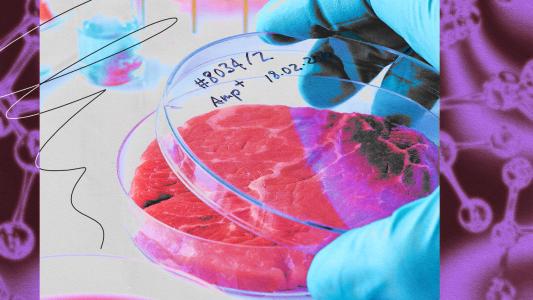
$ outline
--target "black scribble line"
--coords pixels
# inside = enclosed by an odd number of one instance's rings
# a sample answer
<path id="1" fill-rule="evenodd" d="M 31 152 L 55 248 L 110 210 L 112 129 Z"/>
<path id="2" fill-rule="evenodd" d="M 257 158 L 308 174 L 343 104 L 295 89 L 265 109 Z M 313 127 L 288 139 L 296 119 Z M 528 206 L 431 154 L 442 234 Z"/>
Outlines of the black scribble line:
<path id="1" fill-rule="evenodd" d="M 22 116 L 16 116 L 12 117 L 8 116 L 9 112 L 21 101 L 27 96 L 42 85 L 100 62 L 141 44 L 168 30 L 177 23 L 178 19 L 175 17 L 170 17 L 153 22 L 127 34 L 109 43 L 69 65 L 40 83 L 2 96 L 0 98 L 31 89 L 26 93 L 12 105 L 8 109 L 5 114 L 6 119 L 23 119 L 38 116 L 64 107 L 94 96 L 95 97 L 80 108 L 63 123 L 59 127 L 46 141 L 39 150 L 35 160 L 35 165 L 40 171 L 55 172 L 69 172 L 82 170 L 81 174 L 77 179 L 71 191 L 70 198 L 70 203 L 74 210 L 83 216 L 95 222 L 100 228 L 102 232 L 102 239 L 100 245 L 100 249 L 102 249 L 105 241 L 105 230 L 102 224 L 97 220 L 78 209 L 74 204 L 74 194 L 78 185 L 88 169 L 86 166 L 64 169 L 49 169 L 41 168 L 38 161 L 42 151 L 46 146 L 68 123 L 93 102 L 106 92 L 106 89 L 94 93 L 89 95 L 67 103 L 44 111 Z M 171 20 L 174 22 L 162 30 L 135 44 L 114 53 L 96 61 L 61 75 L 58 75 L 85 59 L 113 44 L 131 35 L 144 29 L 162 22 Z M 24 36 L 37 29 L 47 23 L 92 1 L 88 0 L 73 7 L 63 12 L 35 27 L 26 33 L 18 37 L 0 49 L 0 52 L 5 49 Z"/>
<path id="2" fill-rule="evenodd" d="M 94 96 L 94 98 L 80 108 L 61 125 L 53 133 L 44 143 L 41 148 L 40 148 L 35 161 L 36 166 L 42 171 L 53 172 L 68 172 L 82 170 L 81 174 L 76 181 L 71 191 L 70 198 L 70 203 L 73 209 L 80 214 L 85 217 L 93 221 L 98 224 L 102 232 L 102 239 L 100 244 L 100 248 L 102 250 L 105 239 L 105 230 L 103 226 L 99 221 L 83 212 L 77 208 L 74 204 L 74 193 L 77 186 L 87 171 L 87 167 L 83 166 L 79 167 L 64 169 L 50 169 L 42 168 L 38 163 L 40 155 L 43 150 L 52 139 L 73 119 L 84 109 L 106 92 L 105 89 L 92 94 L 70 102 L 60 106 L 41 112 L 43 114 L 83 100 L 90 97 Z"/>
<path id="3" fill-rule="evenodd" d="M 143 43 L 151 39 L 169 29 L 177 23 L 178 19 L 174 17 L 170 17 L 153 22 L 123 36 L 109 43 L 81 58 L 75 62 L 69 65 L 37 85 L 34 85 L 32 89 L 25 94 L 12 105 L 10 106 L 5 115 L 7 119 L 23 119 L 37 116 L 41 113 L 36 113 L 23 116 L 9 117 L 8 114 L 14 107 L 28 95 L 41 86 L 56 79 L 63 77 L 90 66 L 96 64 L 113 56 L 119 54 Z M 89 64 L 66 73 L 58 76 L 59 74 L 87 58 L 113 44 L 131 35 L 144 29 L 162 22 L 168 21 L 170 20 L 174 21 L 174 22 L 162 30 L 151 36 L 141 41 L 130 46 Z M 12 93 L 11 94 L 17 93 L 20 91 L 27 90 L 28 87 Z M 3 97 L 10 94 L 6 94 L 0 97 Z M 92 1 L 94 0 L 90 0 L 85 3 Z"/>

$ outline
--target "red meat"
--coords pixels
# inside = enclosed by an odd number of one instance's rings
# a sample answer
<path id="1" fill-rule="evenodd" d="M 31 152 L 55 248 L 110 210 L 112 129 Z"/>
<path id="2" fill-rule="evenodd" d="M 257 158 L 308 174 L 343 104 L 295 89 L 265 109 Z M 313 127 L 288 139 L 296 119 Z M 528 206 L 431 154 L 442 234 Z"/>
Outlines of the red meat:
<path id="1" fill-rule="evenodd" d="M 437 147 L 417 132 L 376 117 L 354 113 L 346 114 L 308 108 L 292 108 L 281 106 L 240 105 L 217 110 L 191 119 L 179 131 L 195 155 L 214 172 L 245 193 L 282 212 L 326 226 L 347 229 L 364 225 L 387 216 L 403 204 L 429 194 L 438 184 Z M 193 195 L 171 171 L 154 140 L 145 152 L 136 173 L 131 192 L 136 203 L 156 219 L 191 236 L 181 236 L 150 222 L 137 237 L 138 245 L 155 259 L 169 266 L 185 270 L 209 282 L 228 287 L 259 291 L 279 291 L 305 286 L 305 278 L 312 256 L 272 242 L 277 238 L 307 245 L 325 238 L 306 226 L 271 216 L 266 220 L 258 207 L 240 200 L 226 191 L 212 191 L 211 197 L 230 206 L 230 210 L 244 220 L 270 226 L 260 237 L 220 215 Z M 182 158 L 184 174 L 193 182 L 197 181 L 195 167 L 188 158 Z M 235 243 L 246 247 L 235 247 Z"/>
<path id="2" fill-rule="evenodd" d="M 193 153 L 213 171 L 225 180 L 249 195 L 284 213 L 309 221 L 331 227 L 346 229 L 358 227 L 389 215 L 397 208 L 406 203 L 427 195 L 438 185 L 438 151 L 436 146 L 417 132 L 376 117 L 356 113 L 346 114 L 310 108 L 291 108 L 284 106 L 241 105 L 213 111 L 190 120 L 179 131 Z M 252 205 L 247 212 L 251 215 L 257 214 L 258 207 Z M 278 228 L 283 232 L 292 228 Z M 189 174 L 194 181 L 194 174 Z"/>

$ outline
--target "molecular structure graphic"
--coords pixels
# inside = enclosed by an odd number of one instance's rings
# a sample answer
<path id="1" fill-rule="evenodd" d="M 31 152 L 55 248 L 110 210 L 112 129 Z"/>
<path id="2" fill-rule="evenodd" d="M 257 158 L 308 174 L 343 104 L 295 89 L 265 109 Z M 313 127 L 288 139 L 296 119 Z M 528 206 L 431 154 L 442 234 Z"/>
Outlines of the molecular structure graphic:
<path id="1" fill-rule="evenodd" d="M 476 5 L 475 1 L 471 0 L 464 1 L 460 0 L 445 0 L 441 2 L 441 44 L 444 48 L 449 47 L 457 42 L 465 39 L 475 30 L 479 27 L 481 20 L 480 12 Z"/>
<path id="2" fill-rule="evenodd" d="M 441 9 L 440 13 L 441 19 L 441 46 L 444 48 L 448 48 L 470 36 L 470 34 L 479 29 L 481 22 L 481 14 L 479 8 L 476 6 L 477 0 L 443 0 L 441 3 Z M 512 1 L 510 0 L 492 0 L 501 4 L 506 4 Z"/>
<path id="3" fill-rule="evenodd" d="M 35 236 L 33 231 L 25 222 L 25 213 L 29 195 L 39 170 L 34 163 L 39 147 L 39 134 L 37 130 L 27 129 L 16 117 L 39 109 L 38 97 L 21 100 L 20 105 L 14 105 L 18 100 L 13 87 L 19 76 L 25 69 L 31 61 L 32 57 L 38 53 L 39 35 L 26 34 L 29 28 L 33 28 L 38 25 L 36 18 L 31 14 L 33 1 L 26 1 L 26 12 L 16 28 L 0 40 L 0 55 L 8 47 L 16 43 L 24 43 L 15 60 L 6 74 L 0 81 L 0 140 L 14 135 L 16 139 L 13 149 L 13 154 L 18 165 L 24 174 L 17 204 L 10 220 L 0 222 L 0 257 L 15 261 L 24 259 L 31 253 L 35 246 Z M 3 296 L 2 288 L 0 284 L 0 300 Z M 23 37 L 17 40 L 19 36 Z"/>
<path id="4" fill-rule="evenodd" d="M 457 195 L 461 204 L 458 214 L 458 222 L 468 232 L 477 234 L 486 231 L 493 223 L 493 211 L 487 201 L 483 199 L 469 197 L 462 187 L 454 173 L 453 166 L 460 150 L 465 151 L 470 149 L 481 150 L 489 149 L 499 157 L 506 159 L 502 169 L 502 180 L 508 190 L 503 220 L 493 225 L 491 229 L 491 243 L 502 250 L 499 274 L 493 278 L 485 296 L 487 300 L 503 299 L 508 300 L 516 299 L 517 291 L 513 285 L 504 275 L 506 271 L 508 255 L 511 248 L 517 244 L 522 237 L 529 234 L 533 234 L 533 226 L 522 225 L 517 223 L 515 219 L 517 205 L 521 191 L 530 186 L 533 179 L 533 166 L 527 158 L 520 156 L 521 144 L 513 129 L 509 125 L 503 124 L 494 131 L 486 141 L 466 142 L 455 141 L 451 135 L 445 132 L 441 132 L 441 171 Z M 533 60 L 527 62 L 519 75 L 506 71 L 501 72 L 484 83 L 482 92 L 468 97 L 443 99 L 443 110 L 458 108 L 460 105 L 469 104 L 484 105 L 496 111 L 503 112 L 518 110 L 533 122 Z"/>
<path id="5" fill-rule="evenodd" d="M 476 102 L 484 105 L 496 111 L 505 112 L 516 110 L 521 112 L 524 116 L 533 121 L 533 60 L 529 60 L 523 68 L 520 74 L 516 74 L 510 71 L 503 71 L 492 76 L 488 81 L 483 84 L 483 91 L 468 97 L 446 99 L 443 103 L 443 109 L 450 109 L 455 106 Z"/>

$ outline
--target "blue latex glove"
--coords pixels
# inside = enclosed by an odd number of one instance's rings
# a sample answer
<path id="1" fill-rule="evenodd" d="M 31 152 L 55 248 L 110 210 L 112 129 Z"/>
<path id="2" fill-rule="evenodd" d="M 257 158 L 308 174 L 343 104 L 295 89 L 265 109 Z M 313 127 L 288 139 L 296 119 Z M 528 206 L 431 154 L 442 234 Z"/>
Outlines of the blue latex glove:
<path id="1" fill-rule="evenodd" d="M 367 45 L 355 44 L 344 44 L 328 37 L 348 37 L 388 47 L 420 58 L 419 54 L 438 70 L 439 64 L 439 1 L 423 0 L 392 1 L 386 0 L 298 0 L 271 0 L 259 13 L 257 31 L 276 33 L 268 36 L 267 41 L 276 44 L 291 43 L 303 38 L 320 38 L 310 54 L 322 52 L 332 53 L 338 58 L 324 61 L 305 68 L 300 79 L 300 91 L 304 98 L 314 107 L 332 107 L 350 98 L 358 89 L 347 81 L 341 82 L 331 81 L 331 86 L 312 75 L 337 77 L 353 81 L 369 83 L 381 70 L 373 66 L 369 67 L 368 62 L 372 61 L 374 65 L 391 66 L 385 77 L 381 86 L 385 89 L 410 98 L 430 110 L 439 98 L 430 92 L 439 89 L 439 78 L 435 74 L 415 65 L 411 59 L 405 58 L 393 62 L 390 54 Z M 372 108 L 372 114 L 385 117 L 395 114 L 395 110 L 406 103 L 400 99 L 391 99 L 390 94 L 378 92 Z M 423 109 L 403 109 L 407 123 L 419 117 Z M 327 97 L 323 95 L 328 90 Z"/>
<path id="2" fill-rule="evenodd" d="M 314 299 L 334 300 L 339 299 L 359 299 L 430 300 L 439 298 L 439 289 L 440 237 L 439 233 L 440 219 L 439 201 L 440 191 L 438 189 L 429 196 L 403 206 L 390 217 L 375 222 L 361 228 L 352 230 L 344 234 L 320 251 L 312 263 L 307 280 L 309 289 Z"/>
<path id="3" fill-rule="evenodd" d="M 440 190 L 436 189 L 430 196 L 400 207 L 392 216 L 346 233 L 319 252 L 312 264 L 307 278 L 308 286 L 313 298 L 321 300 L 351 299 L 408 300 L 439 299 L 439 262 L 440 238 L 439 234 L 440 218 L 439 204 Z M 270 43 L 290 43 L 298 40 L 290 37 L 307 38 L 325 38 L 317 42 L 316 49 L 333 48 L 328 42 L 328 37 L 336 35 L 346 36 L 379 44 L 405 52 L 411 48 L 438 70 L 439 66 L 439 2 L 430 0 L 367 0 L 272 0 L 259 12 L 258 31 L 278 33 L 269 37 Z M 313 82 L 303 79 L 300 85 L 302 91 L 310 91 L 308 101 L 315 106 L 328 107 L 339 103 L 338 98 L 348 98 L 354 91 L 345 86 L 338 87 L 340 96 L 334 99 L 313 99 Z M 367 82 L 373 78 L 354 77 L 343 71 L 344 65 L 323 65 L 306 73 L 333 76 Z M 397 73 L 408 74 L 414 80 L 422 79 L 435 83 L 435 89 L 439 84 L 437 77 L 424 78 L 425 73 L 411 70 L 408 63 L 400 63 L 393 66 Z M 378 96 L 372 109 L 373 114 L 386 116 L 391 104 Z M 388 75 L 381 86 L 395 90 L 402 90 L 402 83 Z M 338 55 L 341 60 L 351 59 L 357 66 L 357 56 L 369 54 L 352 49 L 347 58 L 345 52 Z M 426 99 L 422 93 L 416 101 L 430 109 L 438 99 Z M 404 91 L 405 95 L 416 95 L 416 91 Z"/>

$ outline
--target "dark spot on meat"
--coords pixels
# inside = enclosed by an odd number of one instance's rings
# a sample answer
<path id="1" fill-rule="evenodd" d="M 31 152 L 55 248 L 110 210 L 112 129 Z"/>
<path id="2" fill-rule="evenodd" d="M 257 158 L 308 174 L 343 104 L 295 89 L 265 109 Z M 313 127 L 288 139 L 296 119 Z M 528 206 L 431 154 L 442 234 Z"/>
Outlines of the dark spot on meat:
<path id="1" fill-rule="evenodd" d="M 202 221 L 208 221 L 212 219 L 214 217 L 210 215 L 205 215 L 207 216 L 201 216 L 198 218 Z"/>
<path id="2" fill-rule="evenodd" d="M 388 140 L 390 137 L 391 131 L 389 129 L 385 128 L 384 129 L 381 133 L 380 136 L 383 140 Z"/>
<path id="3" fill-rule="evenodd" d="M 382 178 L 386 178 L 392 175 L 399 175 L 402 171 L 404 167 L 404 160 L 405 154 L 401 152 L 395 152 L 388 143 L 382 140 L 383 137 L 388 138 L 390 133 L 389 127 L 390 128 L 394 127 L 391 124 L 385 125 L 371 116 L 363 116 L 360 118 L 352 117 L 347 122 L 354 124 L 356 128 L 354 130 L 352 136 L 352 140 L 361 144 L 360 151 L 367 159 L 369 163 L 378 169 Z M 363 119 L 374 130 L 362 130 L 362 123 Z"/>
<path id="4" fill-rule="evenodd" d="M 426 170 L 424 170 L 423 175 L 423 190 L 425 193 L 429 193 L 430 191 L 431 186 L 430 185 L 430 175 L 428 171 Z"/>
<path id="5" fill-rule="evenodd" d="M 403 173 L 403 175 L 402 180 L 404 184 L 407 184 L 412 185 L 414 182 L 413 178 L 414 172 L 413 174 L 413 169 L 412 165 L 407 165 Z"/>
<path id="6" fill-rule="evenodd" d="M 383 121 L 384 129 L 381 135 L 382 138 L 386 140 L 388 140 L 390 137 L 391 132 L 395 129 L 397 125 L 387 120 Z"/>
<path id="7" fill-rule="evenodd" d="M 404 150 L 412 146 L 413 146 L 413 142 L 407 139 L 401 139 L 393 143 L 399 148 L 403 150 Z"/>
<path id="8" fill-rule="evenodd" d="M 385 130 L 381 133 L 380 137 L 385 140 L 388 140 L 390 137 L 390 131 Z"/>
<path id="9" fill-rule="evenodd" d="M 408 149 L 407 152 L 409 156 L 409 160 L 411 163 L 418 164 L 421 162 L 420 157 L 420 156 L 417 149 L 416 149 L 410 148 L 412 149 Z"/>
<path id="10" fill-rule="evenodd" d="M 367 123 L 370 126 L 377 132 L 380 134 L 384 129 L 385 128 L 383 124 L 374 118 L 370 116 L 364 116 L 364 119 Z"/>
<path id="11" fill-rule="evenodd" d="M 147 208 L 151 206 L 159 203 L 169 199 L 172 198 L 172 195 L 168 194 L 161 194 L 157 199 L 149 200 L 145 201 L 143 205 L 143 208 Z"/>
<path id="12" fill-rule="evenodd" d="M 411 118 L 409 116 L 405 115 L 397 114 L 398 115 L 394 115 L 388 116 L 385 118 L 386 122 L 394 123 L 395 124 L 400 125 L 409 126 L 411 122 Z"/>
<path id="13" fill-rule="evenodd" d="M 362 121 L 356 116 L 354 116 L 350 118 L 346 121 L 347 124 L 355 126 L 352 128 L 357 131 L 362 130 Z"/>
<path id="14" fill-rule="evenodd" d="M 357 131 L 352 135 L 352 139 L 356 142 L 358 142 L 362 144 L 367 143 L 375 143 L 377 140 L 378 135 L 373 131 Z"/>
<path id="15" fill-rule="evenodd" d="M 404 167 L 404 155 L 400 153 L 390 152 L 386 159 L 391 171 L 394 175 L 399 175 L 403 169 Z"/>
<path id="16" fill-rule="evenodd" d="M 330 113 L 329 115 L 328 113 L 326 128 L 330 128 L 334 127 L 338 120 L 338 116 L 334 113 Z"/>
<path id="17" fill-rule="evenodd" d="M 357 141 L 361 143 L 360 152 L 365 155 L 369 163 L 376 167 L 380 172 L 381 178 L 387 178 L 390 174 L 399 175 L 403 169 L 404 165 L 404 154 L 392 151 L 386 143 L 377 139 L 376 137 L 376 133 L 371 131 L 366 131 L 355 135 L 358 139 Z"/>
<path id="18" fill-rule="evenodd" d="M 383 123 L 384 123 L 385 128 L 389 131 L 390 131 L 397 127 L 397 124 L 388 119 L 385 119 Z"/>

